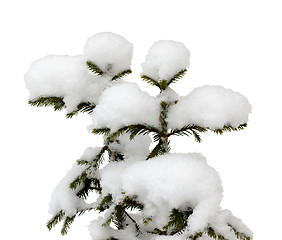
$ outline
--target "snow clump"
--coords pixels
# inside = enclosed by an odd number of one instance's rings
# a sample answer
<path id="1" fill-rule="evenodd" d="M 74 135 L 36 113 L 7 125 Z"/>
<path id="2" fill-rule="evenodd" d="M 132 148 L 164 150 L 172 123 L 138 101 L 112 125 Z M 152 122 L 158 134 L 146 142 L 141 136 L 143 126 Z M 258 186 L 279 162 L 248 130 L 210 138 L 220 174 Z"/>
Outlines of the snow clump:
<path id="1" fill-rule="evenodd" d="M 145 60 L 145 61 L 142 65 L 142 70 L 143 70 L 142 74 L 150 77 L 155 80 L 168 80 L 172 78 L 176 74 L 182 70 L 186 69 L 189 65 L 190 52 L 183 43 L 170 40 L 161 40 L 154 43 L 152 47 L 150 48 Z"/>
<path id="2" fill-rule="evenodd" d="M 136 124 L 146 124 L 152 126 L 158 127 L 158 120 L 160 109 L 160 104 L 159 100 L 145 92 L 140 89 L 137 84 L 133 83 L 128 83 L 124 82 L 124 83 L 115 84 L 115 85 L 105 90 L 102 94 L 99 100 L 99 104 L 92 115 L 93 124 L 92 127 L 97 128 L 110 128 L 113 132 L 125 126 Z"/>
<path id="3" fill-rule="evenodd" d="M 193 124 L 203 127 L 213 129 L 218 129 L 223 127 L 229 125 L 235 128 L 242 124 L 247 123 L 249 113 L 251 113 L 252 108 L 248 101 L 248 99 L 241 94 L 228 89 L 226 89 L 220 86 L 207 86 L 200 87 L 195 89 L 188 95 L 180 98 L 177 104 L 176 104 L 169 109 L 168 118 L 167 120 L 169 128 L 181 128 L 186 125 Z"/>
<path id="4" fill-rule="evenodd" d="M 113 33 L 107 32 L 103 32 L 90 37 L 87 41 L 84 47 L 84 56 L 86 61 L 90 61 L 97 65 L 102 71 L 112 76 L 118 74 L 123 71 L 130 69 L 131 62 L 133 50 L 133 45 L 127 40 L 123 37 L 119 35 Z"/>
<path id="5" fill-rule="evenodd" d="M 79 103 L 86 102 L 97 103 L 101 93 L 109 84 L 109 77 L 101 76 L 96 76 L 88 70 L 86 64 L 82 55 L 73 56 L 61 55 L 49 55 L 38 60 L 31 64 L 29 69 L 25 75 L 25 80 L 26 86 L 30 93 L 29 100 L 34 101 L 41 97 L 62 97 L 68 112 L 74 111 Z"/>
<path id="6" fill-rule="evenodd" d="M 144 217 L 152 217 L 155 227 L 161 228 L 166 225 L 169 220 L 169 213 L 172 208 L 183 209 L 190 207 L 194 209 L 193 214 L 189 217 L 190 230 L 195 231 L 202 230 L 214 216 L 219 208 L 222 197 L 222 187 L 221 180 L 217 172 L 207 164 L 206 159 L 200 154 L 192 153 L 190 154 L 165 154 L 151 159 L 147 161 L 139 157 L 131 158 L 121 162 L 111 162 L 100 171 L 102 191 L 103 195 L 112 194 L 114 202 L 117 203 L 124 197 L 123 193 L 129 196 L 138 196 L 138 201 L 144 204 Z"/>
<path id="7" fill-rule="evenodd" d="M 59 183 L 55 188 L 51 196 L 51 200 L 49 204 L 49 213 L 53 215 L 58 214 L 62 209 L 66 214 L 66 216 L 72 216 L 77 213 L 77 211 L 87 208 L 89 205 L 82 198 L 78 198 L 76 194 L 80 190 L 82 186 L 77 188 L 75 191 L 69 188 L 70 183 L 74 181 L 85 169 L 87 167 L 76 164 L 73 164 L 71 171 L 70 169 L 65 176 Z M 102 149 L 98 147 L 93 148 L 87 148 L 84 152 L 80 159 L 82 160 L 91 161 Z"/>

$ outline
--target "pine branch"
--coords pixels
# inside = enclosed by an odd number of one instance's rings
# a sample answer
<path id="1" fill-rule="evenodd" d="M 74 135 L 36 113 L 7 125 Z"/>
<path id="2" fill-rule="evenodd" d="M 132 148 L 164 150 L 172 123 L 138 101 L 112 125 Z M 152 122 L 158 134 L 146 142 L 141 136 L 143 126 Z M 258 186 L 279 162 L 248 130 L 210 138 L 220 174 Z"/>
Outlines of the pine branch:
<path id="1" fill-rule="evenodd" d="M 92 179 L 86 178 L 87 179 L 83 182 L 84 184 L 83 188 L 82 188 L 76 193 L 77 197 L 82 198 L 86 200 L 89 195 L 89 193 L 93 192 L 94 190 L 98 192 L 100 194 L 102 193 L 102 189 L 100 184 L 100 180 L 96 178 L 90 178 Z"/>
<path id="2" fill-rule="evenodd" d="M 184 77 L 185 73 L 186 75 L 187 69 L 184 69 L 182 70 L 176 74 L 168 81 L 168 85 L 170 85 L 172 83 L 176 82 L 183 77 Z"/>
<path id="3" fill-rule="evenodd" d="M 101 212 L 105 211 L 107 209 L 111 206 L 113 202 L 112 201 L 112 196 L 110 193 L 109 195 L 105 196 L 97 207 L 96 209 L 100 211 Z"/>
<path id="4" fill-rule="evenodd" d="M 71 112 L 66 114 L 67 118 L 71 118 L 79 113 L 86 113 L 90 114 L 93 113 L 94 108 L 95 110 L 96 105 L 92 103 L 88 102 L 84 102 L 80 103 L 77 107 L 77 109 Z"/>
<path id="5" fill-rule="evenodd" d="M 242 124 L 237 127 L 236 128 L 229 125 L 225 125 L 223 128 L 219 129 L 211 130 L 213 132 L 217 134 L 223 135 L 222 134 L 225 132 L 238 131 L 243 130 L 247 127 L 247 123 L 243 123 L 245 124 Z"/>
<path id="6" fill-rule="evenodd" d="M 61 221 L 62 221 L 65 215 L 65 212 L 61 210 L 61 211 L 52 218 L 47 222 L 46 226 L 49 230 L 49 231 L 54 227 Z"/>
<path id="7" fill-rule="evenodd" d="M 63 100 L 63 97 L 40 97 L 36 100 L 30 100 L 28 103 L 32 106 L 40 107 L 44 107 L 53 106 L 54 110 L 56 111 L 60 111 L 65 108 L 65 104 Z"/>
<path id="8" fill-rule="evenodd" d="M 159 83 L 159 82 L 146 75 L 142 75 L 141 77 L 143 81 L 147 82 L 148 83 L 153 86 L 156 86 L 160 88 Z"/>
<path id="9" fill-rule="evenodd" d="M 234 233 L 238 239 L 243 240 L 251 240 L 251 237 L 248 236 L 243 233 L 238 232 L 232 225 L 228 224 L 230 228 L 234 231 Z"/>
<path id="10" fill-rule="evenodd" d="M 92 129 L 92 133 L 98 135 L 109 135 L 111 131 L 111 129 L 109 128 L 102 128 L 98 129 Z"/>
<path id="11" fill-rule="evenodd" d="M 187 125 L 179 129 L 173 129 L 169 134 L 169 136 L 175 135 L 178 136 L 188 136 L 188 137 L 192 135 L 194 136 L 196 142 L 201 142 L 201 138 L 199 133 L 203 133 L 207 132 L 207 129 L 196 125 Z"/>
<path id="12" fill-rule="evenodd" d="M 132 125 L 129 125 L 122 128 L 111 134 L 107 139 L 109 141 L 113 141 L 113 140 L 118 138 L 119 137 L 123 134 L 128 133 L 130 136 L 130 140 L 131 140 L 137 135 L 145 135 L 151 133 L 158 133 L 159 131 L 158 129 L 144 124 L 136 124 Z"/>
<path id="13" fill-rule="evenodd" d="M 87 177 L 88 176 L 87 171 L 90 167 L 89 167 L 81 173 L 74 181 L 70 183 L 69 188 L 73 190 L 78 189 L 76 188 L 82 184 L 82 183 L 86 181 Z"/>
<path id="14" fill-rule="evenodd" d="M 169 236 L 170 235 L 172 235 L 181 233 L 186 228 L 188 219 L 191 214 L 193 213 L 193 209 L 189 207 L 186 211 L 182 211 L 178 209 L 172 209 L 170 213 L 169 219 L 170 219 L 167 225 L 163 227 L 163 230 L 168 232 L 170 230 Z"/>
<path id="15" fill-rule="evenodd" d="M 158 156 L 162 154 L 161 147 L 162 143 L 160 140 L 159 142 L 150 153 L 147 157 L 146 160 L 148 160 L 157 156 Z"/>
<path id="16" fill-rule="evenodd" d="M 127 75 L 131 74 L 132 72 L 132 70 L 130 69 L 123 71 L 116 75 L 112 78 L 112 81 L 120 79 Z"/>
<path id="17" fill-rule="evenodd" d="M 104 74 L 104 73 L 97 65 L 90 61 L 87 61 L 86 64 L 90 71 L 91 71 L 97 75 L 100 76 Z"/>
<path id="18" fill-rule="evenodd" d="M 61 230 L 61 234 L 64 236 L 65 234 L 66 236 L 71 225 L 74 221 L 74 220 L 76 217 L 76 215 L 75 215 L 71 216 L 72 217 L 67 216 L 64 222 Z"/>

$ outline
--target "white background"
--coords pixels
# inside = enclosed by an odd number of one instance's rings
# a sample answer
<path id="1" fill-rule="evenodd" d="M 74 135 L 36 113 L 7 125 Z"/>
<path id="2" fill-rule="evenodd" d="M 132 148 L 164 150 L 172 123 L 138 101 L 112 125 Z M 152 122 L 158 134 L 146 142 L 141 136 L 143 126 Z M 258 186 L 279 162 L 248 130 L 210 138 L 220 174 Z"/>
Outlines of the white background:
<path id="1" fill-rule="evenodd" d="M 256 240 L 280 239 L 282 206 L 281 187 L 282 178 L 281 151 L 281 117 L 282 37 L 281 33 L 282 11 L 279 0 L 235 0 L 182 0 L 166 1 L 162 0 L 124 1 L 70 1 L 61 0 L 35 1 L 2 1 L 0 13 L 1 103 L 1 172 L 0 176 L 1 192 L 1 239 L 57 240 L 62 239 L 90 239 L 86 225 L 90 220 L 96 217 L 95 213 L 86 214 L 74 223 L 67 237 L 60 236 L 58 227 L 49 233 L 45 226 L 48 217 L 48 204 L 52 190 L 87 146 L 101 145 L 101 138 L 93 136 L 86 131 L 86 127 L 91 123 L 88 115 L 81 115 L 70 120 L 65 118 L 63 112 L 54 112 L 48 108 L 37 108 L 27 105 L 28 93 L 24 86 L 23 76 L 32 61 L 49 54 L 80 54 L 88 37 L 102 31 L 111 31 L 122 35 L 134 44 L 133 74 L 126 80 L 135 81 L 152 94 L 157 92 L 152 88 L 139 80 L 140 65 L 153 42 L 160 39 L 171 39 L 184 42 L 191 52 L 191 65 L 187 76 L 173 87 L 182 95 L 186 95 L 195 87 L 206 84 L 219 85 L 238 91 L 248 97 L 253 108 L 248 127 L 245 131 L 217 136 L 213 134 L 204 135 L 202 144 L 194 143 L 192 139 L 182 138 L 175 140 L 172 150 L 181 152 L 200 151 L 208 158 L 209 164 L 218 170 L 222 178 L 225 191 L 222 206 L 231 210 L 254 231 Z"/>

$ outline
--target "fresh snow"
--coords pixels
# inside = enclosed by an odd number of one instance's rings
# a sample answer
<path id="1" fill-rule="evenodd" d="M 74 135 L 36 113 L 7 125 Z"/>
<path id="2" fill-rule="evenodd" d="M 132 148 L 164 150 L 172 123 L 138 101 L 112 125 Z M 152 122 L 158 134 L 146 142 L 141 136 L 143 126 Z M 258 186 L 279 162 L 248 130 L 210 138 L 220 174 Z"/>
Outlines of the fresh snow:
<path id="1" fill-rule="evenodd" d="M 153 221 L 157 227 L 161 227 L 167 224 L 168 220 L 169 212 L 172 208 L 184 209 L 189 206 L 193 208 L 194 212 L 190 217 L 190 228 L 194 231 L 200 230 L 204 228 L 217 211 L 222 198 L 222 187 L 220 178 L 217 172 L 207 164 L 206 159 L 200 154 L 193 153 L 189 154 L 165 154 L 147 161 L 139 157 L 131 158 L 121 162 L 111 162 L 100 171 L 101 181 L 101 185 L 103 189 L 103 195 L 112 194 L 115 202 L 118 203 L 124 196 L 123 191 L 127 195 L 132 196 L 137 195 L 139 201 L 145 205 L 144 214 L 148 217 L 153 217 Z"/>
<path id="2" fill-rule="evenodd" d="M 145 61 L 142 65 L 142 70 L 143 70 L 142 74 L 150 77 L 155 80 L 168 80 L 172 78 L 176 74 L 182 70 L 186 69 L 189 65 L 190 52 L 183 43 L 178 42 L 170 40 L 161 40 L 154 43 L 152 47 L 150 48 L 145 60 Z"/>
<path id="3" fill-rule="evenodd" d="M 195 89 L 187 96 L 180 98 L 177 104 L 176 104 L 169 109 L 168 118 L 167 120 L 169 128 L 181 128 L 186 125 L 193 124 L 203 127 L 213 129 L 221 128 L 225 125 L 230 125 L 233 127 L 237 127 L 241 124 L 247 123 L 249 114 L 250 114 L 252 108 L 247 99 L 241 94 L 219 86 L 204 86 Z"/>
<path id="4" fill-rule="evenodd" d="M 102 94 L 99 100 L 99 104 L 92 115 L 93 124 L 92 128 L 110 128 L 113 132 L 117 130 L 122 127 L 134 124 L 145 124 L 153 126 L 158 127 L 158 120 L 160 109 L 160 104 L 159 100 L 145 92 L 140 89 L 137 84 L 133 83 L 123 82 L 125 83 L 119 83 L 105 90 Z"/>
<path id="5" fill-rule="evenodd" d="M 113 151 L 115 151 L 122 154 L 127 158 L 134 156 L 140 156 L 145 158 L 149 155 L 150 151 L 149 147 L 152 142 L 151 137 L 148 135 L 137 135 L 134 139 L 130 140 L 129 135 L 130 134 L 125 134 L 120 136 L 117 140 L 110 143 L 109 144 L 109 148 Z"/>
<path id="6" fill-rule="evenodd" d="M 119 35 L 113 33 L 107 32 L 103 32 L 90 37 L 87 41 L 84 47 L 84 53 L 85 61 L 90 61 L 97 65 L 102 71 L 112 76 L 114 76 L 125 70 L 130 69 L 131 62 L 133 49 L 133 45 L 129 42 L 123 37 Z"/>
<path id="7" fill-rule="evenodd" d="M 66 214 L 66 216 L 73 216 L 79 210 L 81 210 L 90 206 L 83 199 L 76 196 L 77 192 L 84 186 L 79 186 L 75 191 L 69 188 L 70 183 L 74 181 L 85 169 L 85 166 L 78 165 L 75 163 L 65 176 L 59 183 L 55 188 L 51 196 L 51 200 L 49 204 L 49 213 L 53 215 L 58 214 L 62 209 Z M 84 152 L 80 159 L 90 161 L 100 152 L 101 148 L 97 147 L 93 148 L 89 147 Z"/>
<path id="8" fill-rule="evenodd" d="M 89 71 L 82 55 L 72 56 L 62 55 L 49 55 L 38 60 L 31 64 L 29 69 L 25 75 L 25 81 L 27 89 L 30 91 L 30 95 L 29 100 L 36 100 L 40 97 L 63 97 L 63 101 L 65 102 L 68 112 L 75 110 L 78 104 L 82 102 L 90 102 L 96 104 L 98 101 L 100 95 L 105 88 L 109 86 L 109 77 L 105 76 L 97 76 Z"/>

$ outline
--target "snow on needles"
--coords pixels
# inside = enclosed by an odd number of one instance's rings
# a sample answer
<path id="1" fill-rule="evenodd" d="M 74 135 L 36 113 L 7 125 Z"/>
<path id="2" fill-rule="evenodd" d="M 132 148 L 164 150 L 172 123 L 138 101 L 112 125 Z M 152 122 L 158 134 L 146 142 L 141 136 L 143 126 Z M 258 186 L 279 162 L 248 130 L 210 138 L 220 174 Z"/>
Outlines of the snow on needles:
<path id="1" fill-rule="evenodd" d="M 230 125 L 233 127 L 237 127 L 241 124 L 247 123 L 249 114 L 252 108 L 248 101 L 248 99 L 241 94 L 219 86 L 205 86 L 194 89 L 188 96 L 180 98 L 177 104 L 171 107 L 168 114 L 168 124 L 170 128 L 180 128 L 189 124 L 194 124 L 203 127 L 214 129 L 222 128 L 225 125 Z"/>
<path id="2" fill-rule="evenodd" d="M 165 226 L 169 219 L 169 213 L 172 208 L 185 209 L 190 206 L 194 209 L 193 213 L 190 217 L 190 230 L 196 231 L 204 228 L 217 211 L 222 198 L 222 187 L 220 178 L 217 172 L 207 164 L 206 160 L 201 154 L 193 153 L 190 154 L 165 154 L 147 161 L 137 157 L 120 162 L 116 162 L 110 163 L 101 170 L 101 184 L 103 191 L 103 195 L 112 194 L 113 198 L 116 203 L 121 200 L 123 196 L 122 192 L 130 196 L 138 196 L 138 200 L 145 205 L 144 211 L 145 217 L 149 217 L 153 216 L 153 222 L 159 227 Z"/>
<path id="3" fill-rule="evenodd" d="M 87 208 L 88 204 L 82 198 L 78 198 L 76 194 L 83 186 L 79 187 L 75 190 L 70 189 L 70 183 L 76 179 L 86 167 L 79 165 L 76 163 L 72 165 L 72 169 L 68 171 L 64 178 L 63 178 L 55 188 L 52 194 L 50 203 L 49 204 L 49 213 L 53 215 L 58 214 L 62 209 L 66 214 L 66 216 L 72 216 L 77 213 L 77 211 Z M 80 159 L 90 161 L 100 152 L 101 148 L 97 147 L 93 148 L 89 147 L 84 152 Z"/>
<path id="4" fill-rule="evenodd" d="M 78 104 L 82 102 L 88 102 L 97 103 L 98 100 L 101 93 L 109 84 L 109 77 L 96 76 L 88 70 L 86 64 L 82 55 L 70 56 L 49 55 L 38 60 L 31 64 L 29 70 L 25 75 L 26 86 L 30 92 L 29 100 L 36 100 L 40 97 L 63 97 L 63 101 L 65 102 L 68 112 L 75 110 Z"/>
<path id="5" fill-rule="evenodd" d="M 133 49 L 133 45 L 129 42 L 123 37 L 119 35 L 112 33 L 108 32 L 104 32 L 95 35 L 89 38 L 86 43 L 84 49 L 84 56 L 87 62 L 89 60 L 98 66 L 102 71 L 114 76 L 122 71 L 130 69 L 131 62 Z"/>
<path id="6" fill-rule="evenodd" d="M 143 70 L 142 74 L 150 77 L 155 80 L 168 80 L 172 78 L 176 74 L 182 70 L 186 69 L 189 65 L 190 52 L 183 43 L 178 42 L 170 40 L 162 40 L 154 43 L 152 47 L 150 48 L 147 56 L 146 57 L 145 61 L 142 65 L 142 70 Z"/>
<path id="7" fill-rule="evenodd" d="M 141 90 L 137 84 L 124 82 L 115 85 L 110 88 L 106 89 L 101 96 L 99 100 L 99 104 L 92 115 L 93 125 L 94 128 L 102 128 L 106 127 L 111 129 L 113 132 L 117 130 L 122 127 L 134 124 L 146 124 L 157 127 L 158 125 L 158 120 L 160 109 L 160 104 L 158 99 Z"/>
<path id="8" fill-rule="evenodd" d="M 63 55 L 50 55 L 42 58 L 31 64 L 29 69 L 25 75 L 26 86 L 30 93 L 30 100 L 34 101 L 41 97 L 62 97 L 66 105 L 68 112 L 74 111 L 79 103 L 86 102 L 96 104 L 102 91 L 109 86 L 109 82 L 112 77 L 121 72 L 130 69 L 133 46 L 125 38 L 113 33 L 106 32 L 94 35 L 88 39 L 84 48 L 84 55 L 71 56 Z M 98 76 L 89 71 L 86 62 L 89 60 L 97 65 L 105 74 Z"/>

